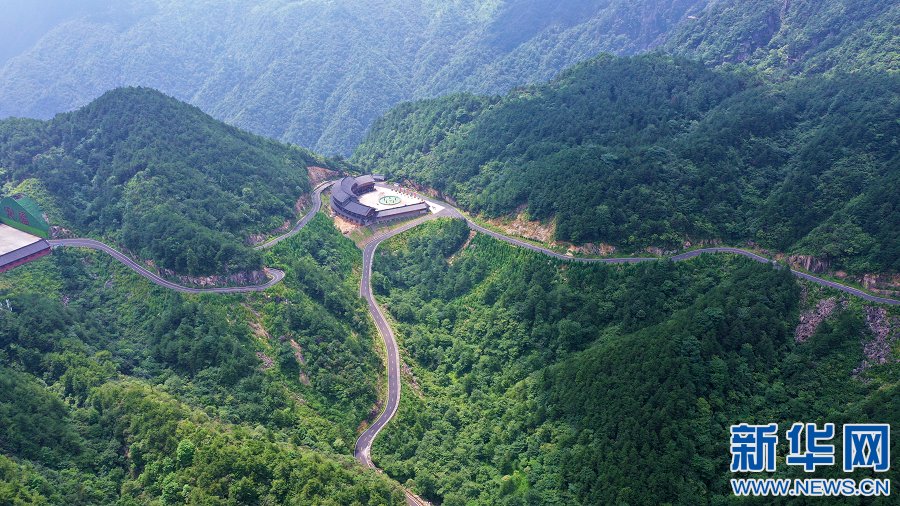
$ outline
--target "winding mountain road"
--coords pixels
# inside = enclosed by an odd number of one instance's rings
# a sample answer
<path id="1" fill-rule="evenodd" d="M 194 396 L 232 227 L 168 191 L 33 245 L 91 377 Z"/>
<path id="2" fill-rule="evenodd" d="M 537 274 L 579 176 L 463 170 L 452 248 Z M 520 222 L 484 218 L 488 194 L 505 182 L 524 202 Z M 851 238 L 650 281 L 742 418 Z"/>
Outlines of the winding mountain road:
<path id="1" fill-rule="evenodd" d="M 289 238 L 295 235 L 311 221 L 321 208 L 322 203 L 321 196 L 322 192 L 337 181 L 326 181 L 319 184 L 314 188 L 312 198 L 312 205 L 310 209 L 295 225 L 291 230 L 286 233 L 257 246 L 253 249 L 262 250 L 268 249 Z"/>
<path id="2" fill-rule="evenodd" d="M 64 239 L 48 240 L 51 248 L 64 247 L 75 247 L 92 249 L 105 252 L 135 272 L 153 283 L 165 288 L 184 293 L 240 293 L 266 290 L 283 280 L 285 274 L 282 270 L 266 268 L 265 269 L 270 278 L 265 284 L 249 286 L 212 288 L 196 288 L 184 286 L 167 280 L 148 270 L 126 255 L 106 244 L 92 239 L 78 238 L 80 239 Z"/>
<path id="3" fill-rule="evenodd" d="M 465 220 L 470 229 L 480 232 L 515 246 L 527 249 L 563 260 L 587 263 L 607 263 L 611 264 L 634 263 L 649 261 L 657 261 L 667 258 L 673 261 L 681 261 L 691 259 L 705 253 L 727 253 L 740 255 L 762 263 L 769 263 L 778 265 L 776 261 L 744 249 L 731 247 L 713 247 L 694 250 L 668 257 L 630 257 L 608 258 L 592 258 L 576 257 L 559 253 L 523 240 L 517 239 L 486 228 L 476 223 L 465 214 L 455 207 L 445 202 L 437 202 L 416 192 L 418 197 L 426 200 L 435 205 L 444 207 L 448 216 Z M 870 294 L 856 288 L 815 276 L 804 272 L 791 269 L 792 274 L 810 282 L 845 292 L 871 302 L 892 305 L 900 305 L 900 300 L 893 299 Z"/>
<path id="4" fill-rule="evenodd" d="M 221 294 L 254 292 L 263 291 L 281 282 L 285 278 L 285 273 L 279 269 L 264 268 L 269 279 L 265 284 L 233 287 L 198 288 L 185 286 L 169 281 L 150 271 L 125 254 L 110 246 L 100 241 L 86 238 L 60 239 L 48 240 L 51 248 L 66 247 L 86 248 L 105 252 L 138 274 L 159 286 L 179 292 L 196 294 L 205 293 L 216 293 Z M 335 181 L 327 181 L 317 185 L 313 192 L 312 206 L 290 231 L 255 247 L 259 251 L 270 248 L 283 241 L 295 235 L 312 220 L 321 207 L 321 193 Z"/>
<path id="5" fill-rule="evenodd" d="M 530 250 L 562 260 L 586 263 L 622 264 L 662 260 L 657 257 L 586 258 L 569 256 L 486 228 L 476 223 L 455 207 L 445 202 L 437 202 L 422 195 L 416 195 L 441 210 L 410 221 L 396 228 L 375 235 L 363 249 L 363 267 L 359 294 L 366 300 L 369 311 L 384 342 L 387 359 L 388 396 L 384 409 L 377 418 L 359 437 L 355 446 L 354 455 L 357 460 L 367 467 L 378 470 L 371 458 L 371 447 L 374 440 L 385 426 L 395 415 L 399 406 L 401 384 L 399 351 L 393 331 L 373 295 L 371 284 L 372 265 L 377 247 L 384 241 L 409 230 L 427 221 L 440 217 L 446 217 L 465 220 L 469 228 L 515 246 Z M 162 287 L 185 293 L 237 293 L 263 291 L 282 281 L 286 273 L 277 269 L 265 269 L 270 278 L 267 283 L 253 286 L 214 288 L 196 288 L 183 286 L 164 279 L 143 267 L 123 253 L 99 241 L 91 239 L 59 239 L 48 241 L 52 247 L 82 247 L 106 252 L 141 276 Z M 326 181 L 314 188 L 311 208 L 290 231 L 255 247 L 260 250 L 268 249 L 296 234 L 311 221 L 322 205 L 321 193 L 335 181 Z M 898 300 L 872 295 L 855 288 L 791 269 L 794 275 L 814 283 L 839 290 L 871 302 L 893 305 L 900 305 Z M 684 261 L 706 253 L 727 253 L 741 255 L 758 262 L 777 264 L 775 261 L 743 249 L 728 247 L 715 247 L 694 250 L 666 258 L 676 261 Z M 407 504 L 414 506 L 424 506 L 428 503 L 404 488 Z"/>
<path id="6" fill-rule="evenodd" d="M 780 265 L 775 261 L 752 252 L 738 248 L 730 247 L 719 247 L 703 248 L 668 257 L 631 257 L 609 258 L 591 258 L 575 257 L 558 253 L 522 240 L 516 239 L 488 229 L 477 224 L 459 212 L 459 217 L 465 220 L 470 228 L 477 231 L 513 245 L 531 250 L 563 260 L 586 263 L 607 263 L 611 264 L 634 263 L 649 261 L 656 261 L 668 258 L 674 261 L 684 261 L 698 256 L 705 253 L 727 253 L 740 255 L 761 263 L 768 263 Z M 893 305 L 900 305 L 900 300 L 877 296 L 849 286 L 792 269 L 791 274 L 816 284 L 839 290 L 871 302 Z"/>
<path id="7" fill-rule="evenodd" d="M 441 216 L 450 216 L 444 212 L 428 215 L 415 219 L 401 226 L 372 237 L 363 250 L 363 267 L 359 294 L 366 300 L 369 311 L 384 342 L 387 358 L 388 397 L 384 409 L 375 421 L 358 438 L 354 452 L 355 458 L 369 468 L 378 469 L 373 463 L 370 455 L 372 442 L 385 425 L 394 417 L 399 406 L 401 384 L 399 352 L 394 334 L 372 292 L 371 281 L 372 266 L 375 252 L 379 244 L 420 224 Z M 422 506 L 428 503 L 404 488 L 408 505 Z"/>

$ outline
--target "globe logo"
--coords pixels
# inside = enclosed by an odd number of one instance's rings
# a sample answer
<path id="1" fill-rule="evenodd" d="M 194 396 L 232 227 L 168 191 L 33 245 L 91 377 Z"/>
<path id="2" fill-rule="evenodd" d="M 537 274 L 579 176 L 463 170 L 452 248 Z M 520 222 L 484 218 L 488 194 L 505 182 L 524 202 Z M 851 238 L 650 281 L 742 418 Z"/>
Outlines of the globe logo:
<path id="1" fill-rule="evenodd" d="M 395 195 L 387 195 L 381 197 L 378 202 L 382 205 L 396 205 L 401 203 L 401 198 Z"/>

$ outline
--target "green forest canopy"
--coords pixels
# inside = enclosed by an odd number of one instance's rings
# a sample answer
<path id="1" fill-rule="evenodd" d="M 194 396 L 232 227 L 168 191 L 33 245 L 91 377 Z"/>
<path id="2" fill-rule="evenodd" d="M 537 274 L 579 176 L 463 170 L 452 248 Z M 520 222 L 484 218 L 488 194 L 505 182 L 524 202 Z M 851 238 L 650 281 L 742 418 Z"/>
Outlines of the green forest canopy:
<path id="1" fill-rule="evenodd" d="M 529 218 L 555 221 L 557 239 L 578 243 L 605 242 L 633 252 L 651 245 L 676 250 L 686 241 L 721 240 L 731 243 L 754 242 L 768 248 L 813 254 L 832 261 L 835 267 L 857 273 L 900 270 L 900 205 L 896 190 L 900 185 L 900 97 L 900 75 L 869 72 L 806 77 L 770 85 L 747 73 L 710 69 L 696 62 L 659 55 L 626 58 L 603 56 L 568 70 L 549 84 L 518 89 L 501 98 L 460 95 L 402 105 L 378 121 L 352 161 L 397 178 L 410 178 L 444 191 L 469 210 L 489 216 L 509 215 L 525 203 Z"/>
<path id="2" fill-rule="evenodd" d="M 75 8 L 66 0 L 31 0 L 9 10 L 0 25 L 0 114 L 46 119 L 87 103 L 104 92 L 123 83 L 152 87 L 198 106 L 218 118 L 254 132 L 330 154 L 349 154 L 378 117 L 401 101 L 438 96 L 454 92 L 503 93 L 517 86 L 548 80 L 563 69 L 604 52 L 625 56 L 659 49 L 716 65 L 745 63 L 777 79 L 792 75 L 833 71 L 898 70 L 896 26 L 900 23 L 900 6 L 885 0 L 544 0 L 459 0 L 451 2 L 396 0 L 271 0 L 262 3 L 219 0 L 195 0 L 188 4 L 159 0 L 107 2 L 81 0 Z M 16 37 L 27 26 L 30 39 Z"/>
<path id="3" fill-rule="evenodd" d="M 396 484 L 351 460 L 358 424 L 367 417 L 375 401 L 380 364 L 373 348 L 374 329 L 356 292 L 360 259 L 357 249 L 322 214 L 296 235 L 267 253 L 267 261 L 289 273 L 285 281 L 265 294 L 186 296 L 152 285 L 106 255 L 91 251 L 65 250 L 2 275 L 0 283 L 0 423 L 0 504 L 185 504 L 403 504 L 403 495 Z"/>
<path id="4" fill-rule="evenodd" d="M 181 274 L 198 275 L 216 274 L 261 268 L 262 256 L 247 246 L 247 235 L 273 230 L 294 216 L 294 202 L 310 189 L 305 168 L 316 160 L 309 152 L 246 133 L 215 120 L 193 107 L 146 88 L 123 88 L 109 92 L 83 108 L 45 122 L 12 119 L 0 122 L 0 165 L 6 172 L 1 176 L 14 183 L 35 177 L 52 197 L 63 218 L 77 233 L 111 238 L 140 255 Z"/>
<path id="5" fill-rule="evenodd" d="M 801 288 L 788 271 L 735 256 L 709 255 L 686 262 L 651 262 L 625 266 L 560 262 L 478 235 L 459 252 L 470 231 L 459 220 L 429 223 L 381 245 L 372 279 L 379 299 L 397 323 L 399 337 L 411 367 L 398 415 L 374 444 L 374 462 L 399 481 L 410 480 L 415 492 L 445 505 L 604 504 L 722 504 L 733 498 L 729 485 L 728 427 L 732 424 L 778 422 L 783 429 L 795 421 L 900 423 L 899 361 L 874 365 L 859 377 L 853 377 L 863 358 L 863 343 L 871 339 L 858 300 L 833 315 L 804 344 L 794 341 Z M 776 477 L 810 476 L 780 462 Z M 838 466 L 812 475 L 818 477 L 845 477 Z M 807 306 L 823 295 L 810 286 Z M 898 469 L 877 477 L 897 479 Z M 873 473 L 856 471 L 855 478 L 872 477 Z"/>

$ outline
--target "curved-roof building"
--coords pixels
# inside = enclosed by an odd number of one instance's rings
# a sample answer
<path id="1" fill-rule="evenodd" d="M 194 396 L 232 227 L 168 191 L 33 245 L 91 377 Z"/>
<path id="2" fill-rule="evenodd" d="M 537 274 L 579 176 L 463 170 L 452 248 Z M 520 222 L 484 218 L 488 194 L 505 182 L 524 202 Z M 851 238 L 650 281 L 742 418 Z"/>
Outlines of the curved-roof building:
<path id="1" fill-rule="evenodd" d="M 356 177 L 344 177 L 332 187 L 330 202 L 332 208 L 336 214 L 349 221 L 362 225 L 366 225 L 378 222 L 409 217 L 427 213 L 429 209 L 428 204 L 419 200 L 409 203 L 397 198 L 394 204 L 371 205 L 363 203 L 359 200 L 369 193 L 376 191 L 375 183 L 385 181 L 382 176 L 373 174 Z"/>

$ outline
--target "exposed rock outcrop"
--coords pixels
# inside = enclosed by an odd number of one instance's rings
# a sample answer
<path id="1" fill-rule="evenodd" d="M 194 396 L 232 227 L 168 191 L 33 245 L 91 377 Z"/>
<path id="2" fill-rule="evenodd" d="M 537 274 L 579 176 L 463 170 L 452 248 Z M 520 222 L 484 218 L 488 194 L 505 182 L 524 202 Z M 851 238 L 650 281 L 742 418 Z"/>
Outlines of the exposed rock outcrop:
<path id="1" fill-rule="evenodd" d="M 454 206 L 458 206 L 458 204 L 453 197 L 435 189 L 422 185 L 410 180 L 402 180 L 401 185 L 415 190 L 420 193 L 436 199 L 442 200 L 449 203 Z"/>
<path id="2" fill-rule="evenodd" d="M 891 296 L 900 295 L 900 275 L 896 274 L 891 275 L 883 274 L 867 274 L 862 277 L 862 285 L 868 290 L 882 295 Z"/>
<path id="3" fill-rule="evenodd" d="M 708 239 L 692 240 L 687 240 L 683 241 L 682 248 L 685 250 L 695 247 L 714 247 L 722 245 L 722 239 Z"/>
<path id="4" fill-rule="evenodd" d="M 800 268 L 813 273 L 822 273 L 830 270 L 831 266 L 830 261 L 817 258 L 810 255 L 790 255 L 787 258 L 789 264 L 795 268 Z"/>
<path id="5" fill-rule="evenodd" d="M 537 221 L 528 219 L 526 211 L 527 205 L 522 204 L 516 211 L 512 218 L 487 219 L 488 222 L 504 231 L 507 234 L 545 243 L 553 243 L 553 239 L 555 235 L 555 222 L 551 222 L 547 224 Z"/>
<path id="6" fill-rule="evenodd" d="M 815 308 L 809 310 L 801 313 L 799 323 L 795 330 L 795 341 L 803 343 L 813 335 L 821 323 L 827 319 L 834 311 L 838 306 L 837 299 L 833 298 L 824 299 L 818 302 Z M 846 300 L 841 304 L 846 306 Z"/>
<path id="7" fill-rule="evenodd" d="M 873 335 L 873 339 L 864 344 L 864 351 L 866 358 L 864 365 L 873 364 L 882 364 L 886 363 L 892 359 L 892 347 L 897 338 L 897 334 L 896 329 L 898 326 L 897 318 L 888 318 L 886 309 L 882 307 L 865 307 L 865 316 L 866 322 Z"/>
<path id="8" fill-rule="evenodd" d="M 573 245 L 568 247 L 567 252 L 573 254 L 607 256 L 611 255 L 617 251 L 616 247 L 610 244 L 602 243 L 585 243 L 585 244 L 578 246 Z"/>
<path id="9" fill-rule="evenodd" d="M 267 282 L 268 278 L 264 270 L 259 270 L 237 273 L 228 275 L 194 276 L 180 275 L 171 270 L 161 269 L 160 274 L 168 279 L 174 280 L 183 285 L 203 288 L 212 287 L 261 285 Z"/>
<path id="10" fill-rule="evenodd" d="M 274 363 L 273 359 L 262 352 L 256 352 L 256 356 L 259 358 L 262 363 L 260 366 L 262 370 L 267 370 L 273 367 Z"/>
<path id="11" fill-rule="evenodd" d="M 49 226 L 49 239 L 58 239 L 71 238 L 75 237 L 71 230 L 60 226 L 54 225 Z"/>

